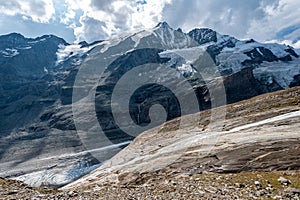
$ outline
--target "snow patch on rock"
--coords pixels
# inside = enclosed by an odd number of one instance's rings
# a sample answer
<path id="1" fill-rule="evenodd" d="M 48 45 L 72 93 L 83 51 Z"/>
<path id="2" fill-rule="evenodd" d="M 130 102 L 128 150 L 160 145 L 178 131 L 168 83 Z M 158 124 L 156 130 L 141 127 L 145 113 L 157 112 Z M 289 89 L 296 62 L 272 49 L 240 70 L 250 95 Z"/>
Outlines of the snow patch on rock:
<path id="1" fill-rule="evenodd" d="M 254 69 L 253 71 L 254 77 L 262 83 L 266 85 L 269 85 L 273 83 L 273 80 L 277 82 L 282 88 L 289 88 L 290 83 L 294 80 L 294 76 L 300 74 L 300 59 L 298 58 L 288 63 L 280 61 L 271 63 L 269 62 L 263 62 L 259 67 Z"/>
<path id="2" fill-rule="evenodd" d="M 18 50 L 13 48 L 6 48 L 5 50 L 1 50 L 0 53 L 2 53 L 3 57 L 8 57 L 9 58 L 14 57 L 19 54 Z"/>
<path id="3" fill-rule="evenodd" d="M 100 43 L 98 43 L 96 44 L 91 46 L 85 47 L 80 47 L 82 46 L 78 44 L 66 45 L 60 44 L 56 54 L 57 54 L 57 60 L 56 65 L 57 65 L 62 62 L 65 61 L 71 57 L 76 56 L 81 57 L 87 53 L 89 51 L 96 46 L 100 45 Z"/>

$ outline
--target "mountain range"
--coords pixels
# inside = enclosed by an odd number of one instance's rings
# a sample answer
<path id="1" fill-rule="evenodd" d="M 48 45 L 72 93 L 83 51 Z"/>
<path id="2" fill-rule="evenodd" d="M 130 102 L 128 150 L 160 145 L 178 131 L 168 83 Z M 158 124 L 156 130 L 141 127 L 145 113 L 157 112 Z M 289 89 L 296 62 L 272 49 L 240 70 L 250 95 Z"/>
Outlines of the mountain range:
<path id="1" fill-rule="evenodd" d="M 33 185 L 60 186 L 70 182 L 98 167 L 125 147 L 139 134 L 163 123 L 160 119 L 172 120 L 181 116 L 237 102 L 263 94 L 300 85 L 300 60 L 297 49 L 290 46 L 272 43 L 261 43 L 254 40 L 239 40 L 231 36 L 221 34 L 207 28 L 196 28 L 185 34 L 181 29 L 174 30 L 165 22 L 161 22 L 154 28 L 111 40 L 96 41 L 90 44 L 83 42 L 76 44 L 69 44 L 63 39 L 50 34 L 33 39 L 14 33 L 0 36 L 0 138 L 0 177 L 13 177 Z M 166 113 L 162 116 L 161 112 L 152 113 L 151 108 L 158 104 L 162 106 L 157 109 Z M 159 118 L 157 124 L 150 119 Z"/>

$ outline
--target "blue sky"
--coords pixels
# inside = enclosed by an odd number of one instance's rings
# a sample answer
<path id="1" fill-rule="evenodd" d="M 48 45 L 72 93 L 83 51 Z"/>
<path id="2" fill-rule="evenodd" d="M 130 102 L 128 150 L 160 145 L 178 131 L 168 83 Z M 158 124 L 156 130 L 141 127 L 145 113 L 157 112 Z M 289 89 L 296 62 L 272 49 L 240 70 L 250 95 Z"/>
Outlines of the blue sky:
<path id="1" fill-rule="evenodd" d="M 18 32 L 28 37 L 36 37 L 45 34 L 54 34 L 64 38 L 70 43 L 84 40 L 91 42 L 95 40 L 106 39 L 117 36 L 120 34 L 134 32 L 144 28 L 151 28 L 161 21 L 166 21 L 174 28 L 181 27 L 185 32 L 197 27 L 209 27 L 223 34 L 227 34 L 232 35 L 240 39 L 253 38 L 259 41 L 274 41 L 289 44 L 294 46 L 300 48 L 300 10 L 300 0 L 253 0 L 249 1 L 237 0 L 128 0 L 29 0 L 25 1 L 17 0 L 10 0 L 8 1 L 0 1 L 0 34 L 6 34 L 12 32 Z"/>

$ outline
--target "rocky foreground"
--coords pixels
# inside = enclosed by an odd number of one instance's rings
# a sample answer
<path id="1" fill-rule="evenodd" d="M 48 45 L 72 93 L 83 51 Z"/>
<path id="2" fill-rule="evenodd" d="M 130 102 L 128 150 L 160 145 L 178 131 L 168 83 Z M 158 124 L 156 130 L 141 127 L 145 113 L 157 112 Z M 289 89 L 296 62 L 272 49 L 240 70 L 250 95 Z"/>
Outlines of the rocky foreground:
<path id="1" fill-rule="evenodd" d="M 279 172 L 250 172 L 222 174 L 212 173 L 171 176 L 166 176 L 162 177 L 153 175 L 152 179 L 145 184 L 113 185 L 103 185 L 92 188 L 88 188 L 64 191 L 49 189 L 43 189 L 33 188 L 19 181 L 0 179 L 0 199 L 300 199 L 300 171 L 281 171 Z"/>
<path id="2" fill-rule="evenodd" d="M 118 154 L 88 175 L 58 190 L 32 188 L 20 182 L 8 180 L 0 180 L 0 198 L 7 199 L 132 199 L 300 199 L 300 106 L 300 86 L 290 89 L 260 96 L 234 104 L 228 105 L 226 109 L 226 116 L 224 124 L 218 121 L 211 127 L 211 115 L 215 111 L 206 111 L 196 114 L 183 117 L 186 123 L 178 130 L 178 119 L 173 120 L 158 127 L 145 132 L 136 138 L 131 144 Z M 191 120 L 185 119 L 197 119 L 197 121 Z"/>

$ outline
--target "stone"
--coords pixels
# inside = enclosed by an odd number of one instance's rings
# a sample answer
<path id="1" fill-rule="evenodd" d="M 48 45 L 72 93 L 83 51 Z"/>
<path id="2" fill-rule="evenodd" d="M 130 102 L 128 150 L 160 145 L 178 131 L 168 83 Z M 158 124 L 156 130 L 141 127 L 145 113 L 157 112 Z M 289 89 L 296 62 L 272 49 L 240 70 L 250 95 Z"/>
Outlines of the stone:
<path id="1" fill-rule="evenodd" d="M 287 186 L 291 184 L 291 181 L 283 177 L 280 177 L 279 179 L 278 177 L 278 181 L 282 184 Z"/>
<path id="2" fill-rule="evenodd" d="M 262 186 L 260 182 L 259 181 L 255 181 L 254 183 L 257 188 L 261 188 Z"/>

